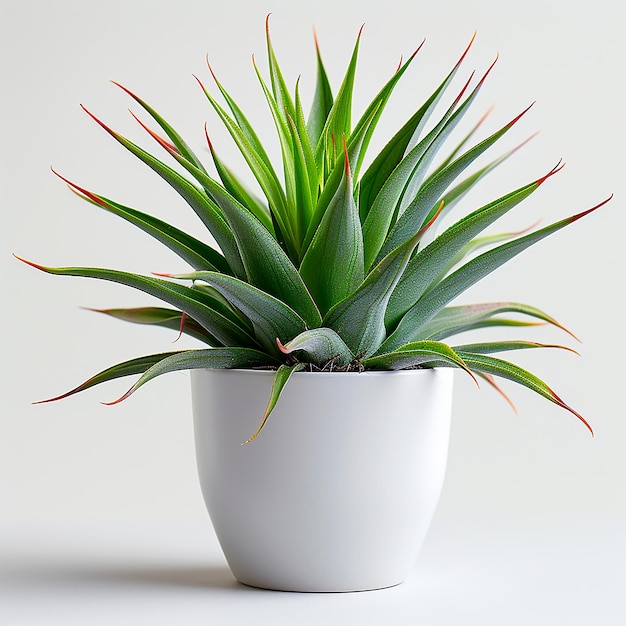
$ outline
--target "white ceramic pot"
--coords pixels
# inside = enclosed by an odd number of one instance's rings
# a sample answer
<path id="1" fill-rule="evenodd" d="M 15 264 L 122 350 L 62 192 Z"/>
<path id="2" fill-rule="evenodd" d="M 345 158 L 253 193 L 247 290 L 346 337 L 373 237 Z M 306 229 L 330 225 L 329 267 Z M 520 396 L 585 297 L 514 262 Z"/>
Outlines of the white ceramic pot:
<path id="1" fill-rule="evenodd" d="M 193 370 L 192 381 L 196 450 L 201 488 L 215 531 L 234 576 L 243 584 L 270 589 L 313 592 L 370 590 L 402 583 L 411 570 L 433 515 L 443 484 L 449 441 L 453 369 L 352 373 L 294 373 L 262 432 L 254 442 L 241 446 L 257 429 L 269 397 L 274 372 L 243 370 Z"/>

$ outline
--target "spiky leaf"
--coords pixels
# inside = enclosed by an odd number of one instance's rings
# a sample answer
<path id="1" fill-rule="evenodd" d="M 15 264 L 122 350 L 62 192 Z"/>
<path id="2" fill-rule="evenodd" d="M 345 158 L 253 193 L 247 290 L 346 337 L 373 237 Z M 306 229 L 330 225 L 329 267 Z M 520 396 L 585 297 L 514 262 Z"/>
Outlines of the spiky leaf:
<path id="1" fill-rule="evenodd" d="M 297 352 L 299 357 L 322 368 L 329 362 L 344 367 L 354 360 L 354 356 L 348 347 L 337 333 L 330 328 L 322 327 L 305 331 L 284 345 L 278 343 L 280 351 L 287 355 Z"/>
<path id="2" fill-rule="evenodd" d="M 109 404 L 116 404 L 126 399 L 146 383 L 158 376 L 175 371 L 206 368 L 217 369 L 249 368 L 275 365 L 276 361 L 266 354 L 252 349 L 237 347 L 225 347 L 200 350 L 190 350 L 176 353 L 157 362 L 144 372 L 137 382 L 122 396 Z"/>
<path id="3" fill-rule="evenodd" d="M 532 233 L 502 245 L 475 258 L 446 278 L 436 287 L 417 302 L 404 316 L 396 329 L 386 341 L 383 349 L 391 351 L 413 339 L 421 327 L 433 318 L 444 306 L 461 293 L 481 279 L 532 245 L 594 211 L 607 203 L 608 199 L 592 208 L 568 218 L 559 221 Z"/>
<path id="4" fill-rule="evenodd" d="M 290 366 L 284 364 L 279 367 L 274 377 L 269 401 L 260 425 L 252 436 L 243 443 L 246 444 L 251 442 L 258 436 L 265 425 L 270 415 L 274 409 L 285 386 L 293 374 L 304 369 L 305 365 L 301 363 Z"/>
<path id="5" fill-rule="evenodd" d="M 364 279 L 363 240 L 358 211 L 353 194 L 350 168 L 346 150 L 344 175 L 341 185 L 329 206 L 301 264 L 300 272 L 323 315 L 333 306 L 355 291 Z"/>

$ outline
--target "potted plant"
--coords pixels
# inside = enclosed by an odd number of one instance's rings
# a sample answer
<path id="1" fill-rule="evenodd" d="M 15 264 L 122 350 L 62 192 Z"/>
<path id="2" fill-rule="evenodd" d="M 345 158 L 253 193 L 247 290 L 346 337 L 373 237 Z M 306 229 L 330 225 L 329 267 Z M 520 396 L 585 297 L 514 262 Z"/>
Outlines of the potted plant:
<path id="1" fill-rule="evenodd" d="M 411 568 L 435 508 L 443 480 L 447 453 L 453 370 L 458 369 L 500 391 L 496 377 L 519 383 L 574 414 L 591 430 L 589 424 L 537 376 L 494 354 L 517 350 L 554 347 L 525 340 L 501 340 L 461 343 L 454 336 L 477 329 L 547 323 L 565 330 L 554 318 L 534 307 L 512 301 L 455 306 L 454 298 L 522 251 L 599 208 L 608 201 L 539 229 L 485 236 L 487 229 L 556 174 L 562 164 L 483 206 L 456 209 L 469 191 L 518 149 L 501 152 L 479 167 L 470 168 L 524 116 L 524 110 L 490 135 L 475 142 L 481 119 L 463 139 L 449 146 L 453 131 L 471 108 L 493 65 L 476 81 L 472 73 L 455 95 L 447 95 L 472 45 L 473 38 L 450 73 L 375 156 L 368 155 L 371 138 L 391 94 L 421 48 L 400 65 L 355 123 L 351 119 L 360 32 L 340 88 L 333 94 L 317 44 L 317 84 L 308 118 L 304 113 L 298 83 L 292 93 L 281 72 L 266 25 L 269 80 L 253 65 L 274 122 L 282 156 L 279 171 L 237 103 L 208 66 L 223 104 L 197 79 L 204 94 L 245 158 L 261 193 L 251 192 L 221 160 L 205 129 L 213 171 L 193 152 L 174 128 L 140 97 L 119 84 L 153 123 L 136 120 L 172 161 L 169 165 L 87 112 L 108 134 L 178 192 L 209 230 L 210 241 L 194 237 L 161 220 L 86 189 L 58 174 L 78 196 L 130 222 L 176 252 L 192 269 L 184 273 L 146 276 L 101 268 L 32 266 L 52 274 L 94 278 L 123 284 L 161 299 L 169 306 L 103 310 L 105 314 L 134 323 L 156 325 L 193 336 L 208 347 L 147 355 L 109 367 L 53 401 L 122 376 L 140 375 L 135 383 L 115 404 L 158 375 L 177 370 L 191 370 L 199 474 L 206 503 L 222 547 L 235 576 L 244 583 L 261 587 L 308 591 L 340 591 L 378 588 L 400 583 Z M 436 233 L 446 216 L 456 215 L 448 228 Z"/>

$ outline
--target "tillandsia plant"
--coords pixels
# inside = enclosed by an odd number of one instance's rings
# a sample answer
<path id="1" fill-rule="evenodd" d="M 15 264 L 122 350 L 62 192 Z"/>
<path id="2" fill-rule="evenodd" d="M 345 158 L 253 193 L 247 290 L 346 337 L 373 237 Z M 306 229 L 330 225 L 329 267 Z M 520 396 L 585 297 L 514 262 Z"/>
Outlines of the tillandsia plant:
<path id="1" fill-rule="evenodd" d="M 534 307 L 512 301 L 450 306 L 461 293 L 525 249 L 599 208 L 608 201 L 539 229 L 487 236 L 482 232 L 534 192 L 561 169 L 561 165 L 485 205 L 467 212 L 437 237 L 431 233 L 472 188 L 514 152 L 509 150 L 468 174 L 463 173 L 523 117 L 525 110 L 485 139 L 472 142 L 481 121 L 461 141 L 446 149 L 450 135 L 468 112 L 493 65 L 476 81 L 473 73 L 436 121 L 428 123 L 466 58 L 474 38 L 439 86 L 373 158 L 366 158 L 372 136 L 389 98 L 422 46 L 392 74 L 354 125 L 352 107 L 360 32 L 341 85 L 334 95 L 317 45 L 317 82 L 308 119 L 304 114 L 298 81 L 293 92 L 288 88 L 276 58 L 266 22 L 269 81 L 253 65 L 275 125 L 282 156 L 279 172 L 239 106 L 208 66 L 222 103 L 199 80 L 199 85 L 244 158 L 262 193 L 258 198 L 221 160 L 204 128 L 215 172 L 210 172 L 174 128 L 140 97 L 119 84 L 161 131 L 135 119 L 173 162 L 169 165 L 109 127 L 82 107 L 109 135 L 174 188 L 203 222 L 219 250 L 159 219 L 89 191 L 60 176 L 80 197 L 130 222 L 164 244 L 190 265 L 192 272 L 145 276 L 109 269 L 31 265 L 51 274 L 94 278 L 123 284 L 159 298 L 170 307 L 110 309 L 101 312 L 126 321 L 163 326 L 192 336 L 210 347 L 144 356 L 111 366 L 55 400 L 122 376 L 141 375 L 118 402 L 155 377 L 171 371 L 195 368 L 268 368 L 276 371 L 270 398 L 256 437 L 292 374 L 298 371 L 349 371 L 455 367 L 487 381 L 501 391 L 493 377 L 501 377 L 523 385 L 577 416 L 591 430 L 588 423 L 536 376 L 493 353 L 551 346 L 527 341 L 495 341 L 458 345 L 449 342 L 458 333 L 486 327 L 551 324 L 565 330 L 554 318 Z"/>

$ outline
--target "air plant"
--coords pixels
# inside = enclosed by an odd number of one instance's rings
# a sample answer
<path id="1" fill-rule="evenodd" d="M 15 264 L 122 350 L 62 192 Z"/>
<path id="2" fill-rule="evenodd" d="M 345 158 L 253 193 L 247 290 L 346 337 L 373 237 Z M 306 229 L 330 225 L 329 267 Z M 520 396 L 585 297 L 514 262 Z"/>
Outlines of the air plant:
<path id="1" fill-rule="evenodd" d="M 592 212 L 608 201 L 549 225 L 514 233 L 487 235 L 483 232 L 559 172 L 562 164 L 483 206 L 472 207 L 465 196 L 517 150 L 508 149 L 477 169 L 467 170 L 525 116 L 527 108 L 487 137 L 473 143 L 483 119 L 460 141 L 448 148 L 453 132 L 468 112 L 492 69 L 475 81 L 473 72 L 453 98 L 446 96 L 474 41 L 474 37 L 445 79 L 374 157 L 368 155 L 372 135 L 393 91 L 423 46 L 400 65 L 355 123 L 351 120 L 360 32 L 339 90 L 333 94 L 317 43 L 317 83 L 308 119 L 304 113 L 298 81 L 292 93 L 283 77 L 267 28 L 268 82 L 254 63 L 257 78 L 274 122 L 282 156 L 279 166 L 274 165 L 255 130 L 209 65 L 219 100 L 198 78 L 202 92 L 236 144 L 258 184 L 259 193 L 248 189 L 220 158 L 204 127 L 213 167 L 210 171 L 172 126 L 139 96 L 118 84 L 160 130 L 155 130 L 132 114 L 172 163 L 167 163 L 110 128 L 86 108 L 82 107 L 110 136 L 176 190 L 207 228 L 211 236 L 200 240 L 159 219 L 88 190 L 59 175 L 79 197 L 126 220 L 167 246 L 190 266 L 190 272 L 147 276 L 101 268 L 32 266 L 51 274 L 85 277 L 121 283 L 162 300 L 168 306 L 102 310 L 108 315 L 132 323 L 156 325 L 193 336 L 208 347 L 154 354 L 118 363 L 52 401 L 119 377 L 141 375 L 118 402 L 160 374 L 194 368 L 269 368 L 276 371 L 271 394 L 256 437 L 294 372 L 385 370 L 455 366 L 496 386 L 495 376 L 517 382 L 577 416 L 591 430 L 589 424 L 536 375 L 493 354 L 552 346 L 529 341 L 501 340 L 456 345 L 454 336 L 477 329 L 551 324 L 565 330 L 554 318 L 532 306 L 515 302 L 494 302 L 469 305 L 452 304 L 457 296 L 524 250 Z M 435 236 L 442 219 L 465 206 L 458 220 Z"/>

